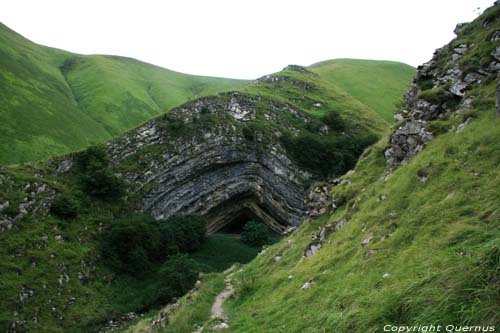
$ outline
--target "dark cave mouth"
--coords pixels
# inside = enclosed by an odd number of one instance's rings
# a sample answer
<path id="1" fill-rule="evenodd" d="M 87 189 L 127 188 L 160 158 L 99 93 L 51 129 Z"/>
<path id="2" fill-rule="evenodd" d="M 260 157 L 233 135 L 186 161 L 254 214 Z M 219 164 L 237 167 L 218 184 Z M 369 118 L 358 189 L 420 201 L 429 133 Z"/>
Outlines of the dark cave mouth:
<path id="1" fill-rule="evenodd" d="M 287 226 L 286 224 L 280 222 L 263 207 L 259 203 L 255 198 L 250 197 L 246 197 L 239 200 L 229 200 L 212 211 L 206 216 L 209 222 L 207 228 L 208 234 L 218 233 L 235 234 L 240 234 L 247 223 L 253 221 L 260 223 L 265 224 L 274 236 L 282 235 Z"/>
<path id="2" fill-rule="evenodd" d="M 227 224 L 217 231 L 218 233 L 233 234 L 239 234 L 243 231 L 244 227 L 248 222 L 253 221 L 264 224 L 266 223 L 252 212 L 252 210 L 246 208 L 241 211 Z M 276 233 L 271 229 L 268 225 L 269 230 L 274 233 Z"/>

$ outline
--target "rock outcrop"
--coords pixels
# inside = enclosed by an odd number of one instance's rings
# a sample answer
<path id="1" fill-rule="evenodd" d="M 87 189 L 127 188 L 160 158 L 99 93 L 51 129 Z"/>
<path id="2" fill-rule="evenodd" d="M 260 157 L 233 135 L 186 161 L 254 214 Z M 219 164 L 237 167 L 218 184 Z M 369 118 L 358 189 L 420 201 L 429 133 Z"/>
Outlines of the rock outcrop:
<path id="1" fill-rule="evenodd" d="M 0 186 L 5 193 L 8 193 L 17 200 L 0 200 L 0 231 L 11 229 L 15 224 L 26 216 L 31 215 L 38 215 L 41 217 L 47 215 L 51 203 L 55 196 L 56 192 L 50 185 L 43 181 L 41 175 L 36 171 L 33 172 L 33 177 L 29 179 L 24 179 L 15 177 L 3 172 L 5 168 L 0 168 Z"/>
<path id="2" fill-rule="evenodd" d="M 274 128 L 268 134 L 258 130 L 249 133 L 245 133 L 246 123 L 259 118 L 279 122 L 281 126 L 291 128 L 283 118 L 291 116 L 307 121 L 307 117 L 299 114 L 285 105 L 266 102 L 266 108 L 258 108 L 262 100 L 240 93 L 228 93 L 191 102 L 169 113 L 165 122 L 153 120 L 109 145 L 109 152 L 114 164 L 118 166 L 132 160 L 139 165 L 143 165 L 142 169 L 124 173 L 125 178 L 143 192 L 144 201 L 141 210 L 148 212 L 158 219 L 167 218 L 173 215 L 192 213 L 205 216 L 209 219 L 208 232 L 214 232 L 231 223 L 242 214 L 260 220 L 277 232 L 283 232 L 287 227 L 300 225 L 306 213 L 304 198 L 311 175 L 301 169 L 290 160 L 278 139 L 280 129 Z M 189 128 L 185 134 L 176 131 L 175 122 L 181 122 L 182 132 Z M 211 123 L 204 127 L 204 122 Z"/>
<path id="3" fill-rule="evenodd" d="M 466 43 L 461 41 L 468 41 L 463 36 L 468 28 L 473 29 L 469 24 L 458 24 L 454 32 L 459 36 L 453 41 L 435 52 L 432 59 L 418 68 L 416 77 L 404 97 L 404 110 L 394 118 L 403 122 L 396 131 L 392 134 L 388 148 L 385 153 L 388 164 L 395 166 L 407 163 L 433 139 L 435 135 L 428 128 L 429 122 L 438 119 L 447 119 L 454 113 L 461 114 L 473 107 L 474 96 L 466 96 L 467 92 L 476 85 L 483 84 L 492 80 L 498 80 L 498 74 L 500 70 L 500 46 L 492 47 L 493 51 L 485 54 L 490 47 L 484 45 L 485 41 L 481 40 L 476 43 Z M 491 30 L 491 38 L 486 43 L 499 45 L 500 31 L 496 30 L 491 18 L 484 21 L 480 29 Z M 472 57 L 481 57 L 482 65 L 470 65 L 473 60 L 463 58 L 467 56 Z M 493 20 L 499 20 L 493 14 Z M 494 7 L 500 7 L 497 3 Z"/>

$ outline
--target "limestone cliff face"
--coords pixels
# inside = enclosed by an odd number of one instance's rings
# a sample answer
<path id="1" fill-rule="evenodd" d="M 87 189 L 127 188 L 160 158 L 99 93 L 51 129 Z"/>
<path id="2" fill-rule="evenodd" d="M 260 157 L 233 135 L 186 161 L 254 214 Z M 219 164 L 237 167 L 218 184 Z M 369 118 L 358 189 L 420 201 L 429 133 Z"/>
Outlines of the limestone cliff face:
<path id="1" fill-rule="evenodd" d="M 430 122 L 437 119 L 449 119 L 453 117 L 458 117 L 474 107 L 474 96 L 467 92 L 476 86 L 487 84 L 494 80 L 498 81 L 498 76 L 500 69 L 500 43 L 499 16 L 500 4 L 496 3 L 494 7 L 489 9 L 489 14 L 483 21 L 457 25 L 455 31 L 457 38 L 447 45 L 436 51 L 432 59 L 418 68 L 416 77 L 404 97 L 404 110 L 395 116 L 396 120 L 403 122 L 391 136 L 390 143 L 385 155 L 389 165 L 398 165 L 407 163 L 433 139 L 435 135 L 429 128 Z M 456 130 L 462 130 L 471 119 L 467 119 Z"/>
<path id="2" fill-rule="evenodd" d="M 282 232 L 289 226 L 298 226 L 306 214 L 305 195 L 312 175 L 302 170 L 289 159 L 284 149 L 277 139 L 280 134 L 277 128 L 266 134 L 257 130 L 245 136 L 246 124 L 257 118 L 262 118 L 290 129 L 292 125 L 286 123 L 285 118 L 290 117 L 307 122 L 307 117 L 299 114 L 285 105 L 267 103 L 265 108 L 258 108 L 262 100 L 239 93 L 230 93 L 202 99 L 187 104 L 169 113 L 165 124 L 160 120 L 153 120 L 109 145 L 109 152 L 115 165 L 126 164 L 129 159 L 144 167 L 140 170 L 125 172 L 124 176 L 142 192 L 144 198 L 141 210 L 151 213 L 155 218 L 165 218 L 177 214 L 195 213 L 206 216 L 209 221 L 208 232 L 214 232 L 228 224 L 242 214 L 258 218 L 278 232 Z M 183 133 L 176 132 L 176 122 L 180 122 Z"/>

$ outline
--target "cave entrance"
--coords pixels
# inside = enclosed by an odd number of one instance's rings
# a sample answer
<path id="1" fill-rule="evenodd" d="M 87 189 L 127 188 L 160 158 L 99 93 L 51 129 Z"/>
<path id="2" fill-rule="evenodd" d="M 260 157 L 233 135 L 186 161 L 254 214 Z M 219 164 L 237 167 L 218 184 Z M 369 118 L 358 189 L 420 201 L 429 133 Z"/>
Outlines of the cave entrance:
<path id="1" fill-rule="evenodd" d="M 249 208 L 245 208 L 238 213 L 230 222 L 220 229 L 219 228 L 218 233 L 234 234 L 238 234 L 238 235 L 242 232 L 244 227 L 248 222 L 253 221 L 261 223 L 265 223 L 261 219 L 252 212 Z"/>
<path id="2" fill-rule="evenodd" d="M 265 208 L 261 206 L 255 198 L 251 197 L 246 197 L 235 200 L 236 198 L 227 201 L 213 210 L 206 216 L 209 222 L 207 226 L 207 230 L 208 234 L 219 233 L 240 234 L 248 221 L 255 221 L 266 225 L 274 235 L 282 235 L 286 227 L 285 225 L 276 220 L 274 216 L 267 212 Z"/>

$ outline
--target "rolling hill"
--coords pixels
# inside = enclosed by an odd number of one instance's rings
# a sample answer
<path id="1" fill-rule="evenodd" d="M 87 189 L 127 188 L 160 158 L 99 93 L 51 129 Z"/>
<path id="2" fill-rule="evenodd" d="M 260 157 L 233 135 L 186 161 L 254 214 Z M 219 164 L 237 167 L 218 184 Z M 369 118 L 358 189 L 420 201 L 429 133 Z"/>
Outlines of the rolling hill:
<path id="1" fill-rule="evenodd" d="M 175 72 L 132 59 L 114 56 L 93 55 L 89 56 L 79 55 L 35 44 L 0 23 L 0 101 L 0 164 L 13 164 L 34 160 L 45 159 L 50 156 L 82 149 L 90 144 L 107 140 L 131 128 L 190 99 L 222 91 L 233 90 L 247 83 L 248 81 L 188 75 Z"/>
<path id="2" fill-rule="evenodd" d="M 94 143 L 105 141 L 191 99 L 220 92 L 241 89 L 251 81 L 189 75 L 169 70 L 129 58 L 103 55 L 80 55 L 35 44 L 0 23 L 0 84 L 3 88 L 0 93 L 0 164 L 13 164 L 42 159 L 82 149 Z M 330 86 L 338 92 L 343 91 L 379 113 L 388 121 L 392 121 L 394 106 L 409 83 L 414 73 L 414 69 L 404 64 L 379 61 L 338 59 L 312 65 L 311 69 L 330 82 Z"/>
<path id="3" fill-rule="evenodd" d="M 403 63 L 387 61 L 349 59 L 336 59 L 321 62 L 308 66 L 311 70 L 345 91 L 374 110 L 381 114 L 386 121 L 392 122 L 392 118 L 397 108 L 396 104 L 402 101 L 402 97 L 416 72 L 413 67 Z"/>

